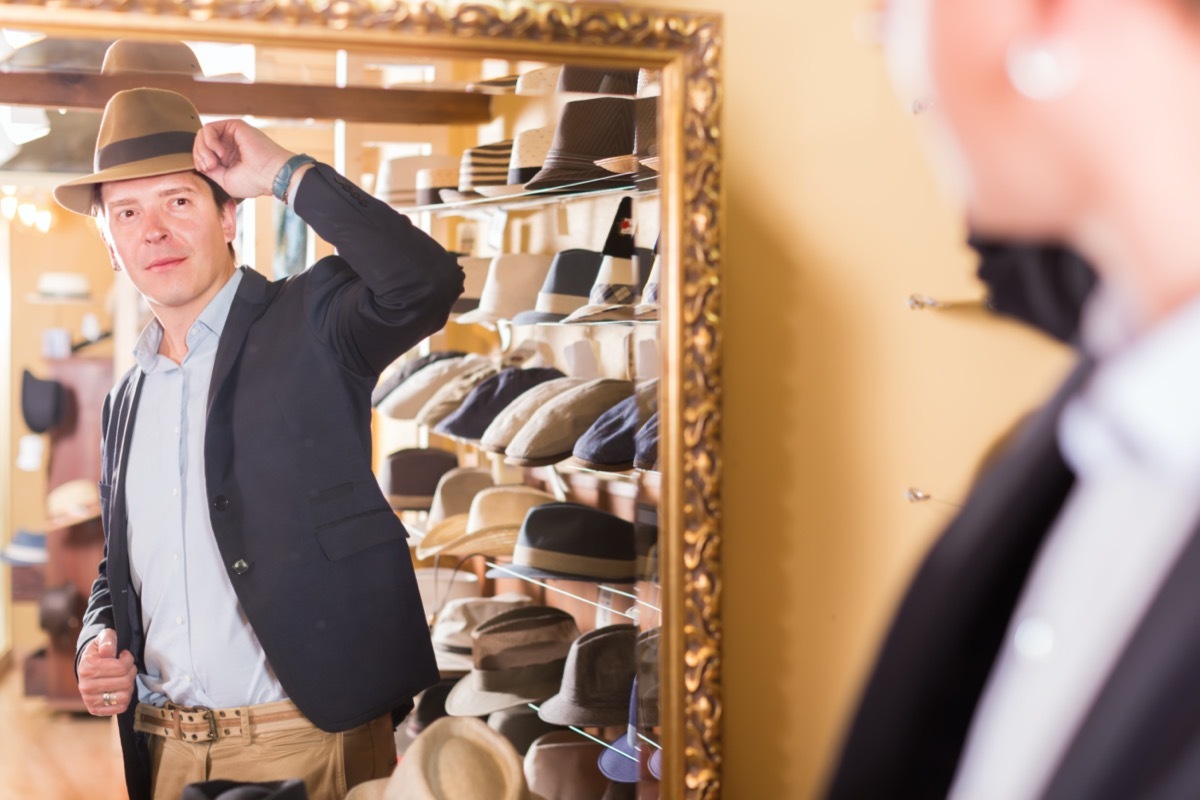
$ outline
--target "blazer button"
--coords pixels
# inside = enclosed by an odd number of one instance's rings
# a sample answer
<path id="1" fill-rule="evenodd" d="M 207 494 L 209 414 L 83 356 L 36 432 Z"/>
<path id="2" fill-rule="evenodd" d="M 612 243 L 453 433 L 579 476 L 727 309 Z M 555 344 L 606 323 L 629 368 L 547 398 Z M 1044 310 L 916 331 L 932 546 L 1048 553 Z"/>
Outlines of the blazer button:
<path id="1" fill-rule="evenodd" d="M 249 569 L 248 563 L 242 559 L 238 559 L 232 566 L 233 571 L 238 575 L 244 575 Z"/>
<path id="2" fill-rule="evenodd" d="M 229 498 L 223 495 L 220 495 L 215 498 L 213 502 L 213 508 L 219 512 L 223 512 L 229 508 L 230 504 Z"/>

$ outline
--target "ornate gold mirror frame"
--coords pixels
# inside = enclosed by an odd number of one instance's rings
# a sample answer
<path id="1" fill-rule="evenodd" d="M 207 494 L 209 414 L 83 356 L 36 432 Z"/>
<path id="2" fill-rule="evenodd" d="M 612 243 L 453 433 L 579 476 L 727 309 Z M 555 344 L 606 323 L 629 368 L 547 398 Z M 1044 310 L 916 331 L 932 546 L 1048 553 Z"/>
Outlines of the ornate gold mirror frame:
<path id="1" fill-rule="evenodd" d="M 720 156 L 722 24 L 717 15 L 598 4 L 520 0 L 477 0 L 473 2 L 409 2 L 393 0 L 38 0 L 21 3 L 0 0 L 0 25 L 80 36 L 159 37 L 459 57 L 502 57 L 619 66 L 662 66 L 661 126 L 663 250 L 665 260 L 660 464 L 662 473 L 661 564 L 665 608 L 661 656 L 664 751 L 662 797 L 717 799 L 721 793 L 722 744 L 721 647 L 721 312 L 721 163 Z"/>

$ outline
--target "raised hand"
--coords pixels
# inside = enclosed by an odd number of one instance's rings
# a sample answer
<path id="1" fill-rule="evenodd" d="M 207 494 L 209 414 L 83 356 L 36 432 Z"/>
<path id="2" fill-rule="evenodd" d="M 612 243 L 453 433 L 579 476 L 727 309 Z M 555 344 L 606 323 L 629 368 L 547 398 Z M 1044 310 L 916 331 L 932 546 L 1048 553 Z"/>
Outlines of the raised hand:
<path id="1" fill-rule="evenodd" d="M 137 671 L 132 654 L 126 650 L 117 655 L 116 634 L 113 629 L 105 629 L 86 646 L 78 665 L 78 683 L 81 696 L 89 712 L 98 716 L 112 716 L 123 712 L 135 698 Z"/>
<path id="2" fill-rule="evenodd" d="M 242 120 L 229 119 L 206 123 L 197 133 L 193 151 L 193 155 L 198 171 L 215 181 L 229 194 L 236 198 L 248 198 L 271 194 L 274 177 L 293 153 L 279 145 L 263 132 Z"/>

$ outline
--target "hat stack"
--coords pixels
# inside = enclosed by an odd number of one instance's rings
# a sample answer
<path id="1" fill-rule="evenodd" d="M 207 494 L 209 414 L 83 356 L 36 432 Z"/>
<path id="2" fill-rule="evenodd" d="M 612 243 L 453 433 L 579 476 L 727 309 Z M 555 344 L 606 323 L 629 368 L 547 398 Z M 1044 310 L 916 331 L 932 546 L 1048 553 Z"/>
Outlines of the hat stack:
<path id="1" fill-rule="evenodd" d="M 561 371 L 551 367 L 535 368 L 512 368 L 504 370 L 477 385 L 458 408 L 435 426 L 435 431 L 441 434 L 471 440 L 480 439 L 490 423 L 510 404 L 520 396 L 534 387 L 551 380 L 566 377 Z"/>
<path id="2" fill-rule="evenodd" d="M 476 192 L 485 197 L 501 197 L 525 192 L 525 184 L 541 171 L 545 163 L 554 139 L 555 129 L 551 125 L 518 132 L 514 138 L 508 169 L 506 181 L 503 185 L 481 185 L 476 187 Z"/>
<path id="3" fill-rule="evenodd" d="M 508 168 L 512 156 L 513 140 L 504 141 L 467 148 L 462 155 L 457 190 L 443 190 L 442 199 L 445 203 L 471 199 L 480 196 L 476 188 L 483 186 L 502 186 L 506 184 Z"/>

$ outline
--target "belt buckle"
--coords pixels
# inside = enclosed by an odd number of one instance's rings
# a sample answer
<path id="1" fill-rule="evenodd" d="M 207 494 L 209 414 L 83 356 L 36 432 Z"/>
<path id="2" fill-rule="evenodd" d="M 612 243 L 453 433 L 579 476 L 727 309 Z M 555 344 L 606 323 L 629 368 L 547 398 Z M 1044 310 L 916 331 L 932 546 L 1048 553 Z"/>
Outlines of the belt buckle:
<path id="1" fill-rule="evenodd" d="M 164 706 L 176 716 L 177 721 L 182 722 L 177 715 L 184 714 L 194 714 L 202 716 L 208 724 L 209 730 L 209 739 L 206 741 L 216 741 L 218 738 L 218 727 L 214 713 L 211 708 L 200 706 L 191 707 L 183 706 L 168 701 Z"/>

